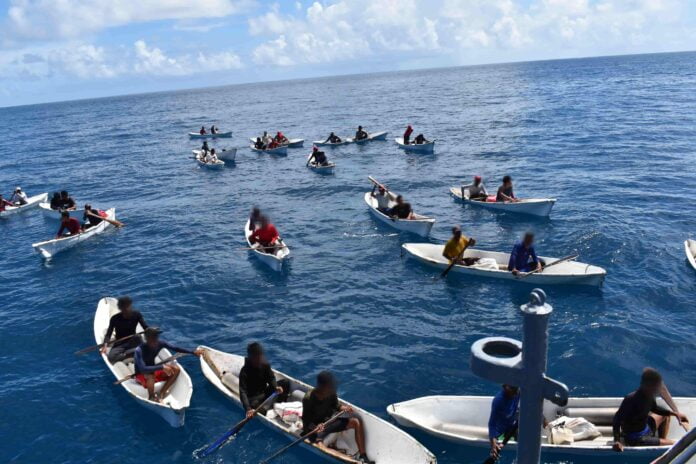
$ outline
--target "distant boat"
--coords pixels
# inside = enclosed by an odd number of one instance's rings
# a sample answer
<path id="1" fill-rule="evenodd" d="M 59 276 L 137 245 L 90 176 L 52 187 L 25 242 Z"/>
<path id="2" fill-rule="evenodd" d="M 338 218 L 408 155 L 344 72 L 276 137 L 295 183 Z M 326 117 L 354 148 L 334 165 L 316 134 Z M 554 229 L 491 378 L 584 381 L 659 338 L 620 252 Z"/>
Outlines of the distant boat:
<path id="1" fill-rule="evenodd" d="M 202 134 L 194 132 L 191 132 L 188 134 L 191 139 L 195 139 L 218 138 L 229 138 L 233 135 L 231 131 L 228 132 L 220 132 L 213 134 L 210 133 Z"/>
<path id="2" fill-rule="evenodd" d="M 464 203 L 489 209 L 513 213 L 544 217 L 548 217 L 557 199 L 550 198 L 532 199 L 521 199 L 517 202 L 502 202 L 482 200 L 475 200 L 462 196 L 462 189 L 457 187 L 450 187 L 450 194 L 456 199 Z"/>
<path id="3" fill-rule="evenodd" d="M 688 260 L 692 267 L 696 270 L 696 240 L 689 239 L 684 242 L 686 255 Z"/>
<path id="4" fill-rule="evenodd" d="M 0 212 L 0 217 L 5 217 L 26 211 L 27 210 L 37 206 L 42 202 L 46 201 L 48 197 L 48 193 L 44 193 L 30 197 L 28 197 L 26 205 L 12 206 L 7 206 L 4 211 Z"/>
<path id="5" fill-rule="evenodd" d="M 404 144 L 403 137 L 399 137 L 394 139 L 398 146 L 406 151 L 429 153 L 434 152 L 435 140 L 427 142 L 428 143 L 418 144 L 413 143 L 408 144 Z"/>
<path id="6" fill-rule="evenodd" d="M 82 242 L 102 233 L 109 228 L 114 227 L 109 222 L 104 220 L 98 224 L 89 228 L 85 231 L 78 234 L 45 241 L 33 244 L 32 247 L 46 259 L 49 259 L 61 251 L 71 248 Z M 107 211 L 107 219 L 116 220 L 115 209 L 112 208 Z"/>
<path id="7" fill-rule="evenodd" d="M 299 148 L 303 147 L 304 141 L 304 139 L 294 138 L 296 139 L 288 139 L 288 143 L 284 144 L 280 146 L 285 146 L 289 148 Z M 251 143 L 253 144 L 257 143 L 255 138 L 250 138 Z"/>
<path id="8" fill-rule="evenodd" d="M 286 146 L 280 146 L 275 148 L 269 149 L 258 149 L 253 145 L 251 145 L 250 148 L 253 151 L 259 153 L 263 153 L 275 155 L 280 156 L 287 156 L 288 152 L 287 153 L 288 147 Z"/>

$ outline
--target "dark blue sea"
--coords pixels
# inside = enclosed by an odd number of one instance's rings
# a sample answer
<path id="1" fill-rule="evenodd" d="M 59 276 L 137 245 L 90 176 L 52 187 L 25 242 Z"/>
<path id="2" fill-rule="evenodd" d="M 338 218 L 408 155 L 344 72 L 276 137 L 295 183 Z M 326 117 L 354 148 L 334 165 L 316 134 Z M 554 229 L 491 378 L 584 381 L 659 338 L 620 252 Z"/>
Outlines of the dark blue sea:
<path id="1" fill-rule="evenodd" d="M 0 463 L 190 463 L 193 451 L 210 441 L 242 417 L 242 413 L 203 378 L 196 359 L 181 360 L 193 378 L 194 393 L 184 428 L 174 429 L 127 397 L 95 352 L 78 358 L 73 351 L 93 344 L 93 315 L 100 297 L 130 294 L 149 323 L 162 326 L 167 340 L 190 348 L 202 344 L 241 354 L 249 341 L 262 341 L 275 367 L 311 383 L 321 369 L 331 369 L 341 380 L 341 396 L 386 419 L 387 404 L 430 394 L 494 395 L 499 386 L 475 377 L 468 368 L 471 343 L 485 335 L 521 336 L 520 305 L 527 301 L 531 285 L 454 276 L 434 281 L 435 271 L 400 256 L 400 245 L 420 238 L 400 234 L 373 221 L 363 201 L 370 174 L 406 196 L 419 212 L 437 218 L 430 241 L 442 242 L 456 223 L 484 249 L 507 251 L 526 230 L 536 231 L 538 253 L 555 257 L 580 252 L 580 261 L 604 267 L 608 273 L 603 289 L 563 286 L 545 288 L 552 307 L 548 375 L 568 384 L 573 395 L 622 396 L 636 387 L 643 366 L 659 368 L 674 396 L 695 396 L 696 273 L 687 264 L 682 241 L 696 235 L 696 137 L 696 53 L 683 53 L 538 62 L 325 78 L 140 95 L 0 109 L 0 190 L 7 195 L 18 184 L 31 194 L 67 189 L 79 200 L 103 208 L 114 207 L 126 227 L 105 234 L 44 263 L 30 245 L 55 235 L 57 224 L 36 210 L 0 221 L 1 252 L 0 269 Z M 517 195 L 559 199 L 548 221 L 463 207 L 448 196 L 448 189 L 477 174 L 493 189 L 505 173 L 514 177 Z M 276 274 L 247 254 L 242 229 L 251 206 L 262 206 L 281 231 L 295 256 L 285 274 Z M 338 148 L 328 154 L 338 165 L 334 176 L 320 176 L 304 167 L 312 142 L 334 130 L 341 135 L 352 134 L 359 123 L 371 131 L 390 130 L 388 141 Z M 219 171 L 201 170 L 189 156 L 198 145 L 185 134 L 211 122 L 234 135 L 216 146 L 240 147 L 236 163 Z M 208 462 L 255 463 L 288 442 L 285 438 L 252 422 L 236 441 Z M 253 153 L 247 148 L 250 135 L 277 129 L 310 142 L 285 158 Z M 411 431 L 443 463 L 481 463 L 486 451 L 454 445 Z M 405 154 L 392 143 L 408 123 L 438 142 L 433 155 Z M 298 447 L 276 461 L 289 464 L 318 462 L 316 457 Z M 562 462 L 593 463 L 599 460 L 567 457 Z M 617 455 L 611 463 L 629 462 Z"/>

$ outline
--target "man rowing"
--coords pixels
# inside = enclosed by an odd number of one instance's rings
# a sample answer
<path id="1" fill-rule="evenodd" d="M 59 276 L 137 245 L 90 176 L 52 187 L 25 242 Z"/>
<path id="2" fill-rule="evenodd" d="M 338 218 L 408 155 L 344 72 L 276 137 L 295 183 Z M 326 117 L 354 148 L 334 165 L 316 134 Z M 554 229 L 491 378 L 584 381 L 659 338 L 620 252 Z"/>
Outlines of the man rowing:
<path id="1" fill-rule="evenodd" d="M 134 309 L 132 299 L 128 296 L 118 298 L 117 307 L 121 311 L 111 317 L 104 339 L 104 346 L 100 349 L 101 353 L 107 353 L 108 361 L 113 364 L 132 356 L 136 349 L 142 342 L 141 336 L 137 333 L 139 324 L 143 331 L 149 327 L 140 312 Z M 114 337 L 116 341 L 109 350 L 107 343 L 111 340 L 111 336 L 115 332 Z"/>
<path id="2" fill-rule="evenodd" d="M 10 198 L 10 202 L 12 202 L 15 206 L 19 206 L 26 205 L 28 202 L 28 198 L 26 194 L 22 191 L 21 187 L 18 186 L 13 193 Z"/>
<path id="3" fill-rule="evenodd" d="M 266 216 L 261 215 L 260 220 L 260 227 L 256 228 L 249 237 L 249 240 L 252 245 L 257 244 L 260 246 L 261 251 L 271 254 L 275 254 L 279 245 L 280 236 L 276 228 L 269 220 Z"/>
<path id="4" fill-rule="evenodd" d="M 358 126 L 358 130 L 356 132 L 355 136 L 355 140 L 358 141 L 363 140 L 368 138 L 369 136 L 367 132 L 363 130 L 362 126 Z"/>
<path id="5" fill-rule="evenodd" d="M 415 137 L 414 144 L 419 145 L 429 143 L 429 141 L 425 138 L 423 134 L 422 133 Z"/>
<path id="6" fill-rule="evenodd" d="M 218 133 L 219 132 L 217 127 L 214 125 L 213 124 L 210 128 L 210 133 L 214 135 Z"/>
<path id="7" fill-rule="evenodd" d="M 680 425 L 688 424 L 688 418 L 677 410 L 659 372 L 651 368 L 645 368 L 642 373 L 639 389 L 625 396 L 613 419 L 614 450 L 620 452 L 624 451 L 624 445 L 621 441 L 622 435 L 626 446 L 636 447 L 647 446 L 668 446 L 674 444 L 674 440 L 666 438 L 668 436 L 671 416 L 675 417 Z M 658 405 L 656 400 L 657 396 L 662 396 L 672 409 L 668 409 Z"/>
<path id="8" fill-rule="evenodd" d="M 255 409 L 259 407 L 266 399 L 274 393 L 283 394 L 284 390 L 281 386 L 279 386 L 271 367 L 266 358 L 261 344 L 257 342 L 252 342 L 247 347 L 247 356 L 239 375 L 239 390 L 240 400 L 248 418 L 253 417 Z"/>
<path id="9" fill-rule="evenodd" d="M 86 230 L 99 224 L 103 222 L 103 218 L 106 217 L 106 213 L 102 211 L 91 208 L 93 207 L 89 204 L 85 204 L 84 208 L 83 221 L 83 230 Z"/>
<path id="10" fill-rule="evenodd" d="M 389 216 L 393 218 L 397 218 L 405 220 L 411 220 L 415 218 L 412 208 L 409 202 L 405 202 L 402 195 L 398 195 L 395 200 L 396 204 L 389 210 Z"/>
<path id="11" fill-rule="evenodd" d="M 204 126 L 202 126 L 199 132 L 200 135 L 205 135 L 207 134 L 206 130 Z"/>
<path id="12" fill-rule="evenodd" d="M 377 203 L 377 210 L 384 214 L 388 215 L 391 209 L 391 202 L 394 201 L 395 197 L 392 193 L 387 190 L 386 186 L 379 184 L 375 184 L 372 189 L 371 196 L 376 199 Z"/>
<path id="13" fill-rule="evenodd" d="M 7 207 L 14 207 L 15 205 L 11 202 L 5 199 L 4 199 L 2 194 L 0 194 L 0 212 L 1 212 L 5 211 Z"/>
<path id="14" fill-rule="evenodd" d="M 403 144 L 408 145 L 410 144 L 410 137 L 413 132 L 413 129 L 411 125 L 408 125 L 403 135 Z"/>
<path id="15" fill-rule="evenodd" d="M 533 271 L 537 272 L 542 270 L 544 263 L 537 257 L 534 246 L 534 234 L 531 232 L 527 232 L 521 241 L 515 244 L 509 258 L 508 269 L 513 275 L 517 276 L 521 272 L 529 272 Z"/>
<path id="16" fill-rule="evenodd" d="M 263 150 L 266 146 L 262 140 L 262 138 L 261 137 L 257 137 L 256 141 L 254 144 L 254 148 L 256 148 L 258 150 Z"/>
<path id="17" fill-rule="evenodd" d="M 134 352 L 134 359 L 136 379 L 148 392 L 148 399 L 156 402 L 160 402 L 166 397 L 181 371 L 180 367 L 175 362 L 169 362 L 165 364 L 157 363 L 156 359 L 160 351 L 164 348 L 174 352 L 192 354 L 200 357 L 203 353 L 202 349 L 197 349 L 193 351 L 174 346 L 164 341 L 160 340 L 159 336 L 162 332 L 158 327 L 149 327 L 144 331 L 145 341 L 138 346 Z M 155 383 L 165 381 L 159 393 L 155 393 Z"/>
<path id="18" fill-rule="evenodd" d="M 318 146 L 313 146 L 313 150 L 308 160 L 308 164 L 312 164 L 313 159 L 317 166 L 327 166 L 329 163 L 327 158 L 325 152 L 319 150 Z"/>
<path id="19" fill-rule="evenodd" d="M 289 139 L 281 132 L 279 130 L 274 138 L 274 139 L 278 145 L 283 146 L 281 145 L 285 145 L 289 143 Z"/>
<path id="20" fill-rule="evenodd" d="M 64 210 L 61 214 L 61 224 L 56 236 L 56 239 L 71 236 L 77 235 L 83 232 L 82 226 L 79 220 L 70 216 L 70 212 Z M 68 232 L 64 234 L 65 230 Z"/>
<path id="21" fill-rule="evenodd" d="M 462 191 L 462 198 L 473 200 L 485 201 L 488 197 L 488 193 L 484 185 L 483 185 L 481 176 L 477 175 L 474 178 L 473 183 L 468 185 L 464 185 L 461 187 Z"/>
<path id="22" fill-rule="evenodd" d="M 323 440 L 330 434 L 354 429 L 355 438 L 359 453 L 358 462 L 366 464 L 375 464 L 366 455 L 364 426 L 359 418 L 353 415 L 353 409 L 349 406 L 340 406 L 337 395 L 337 383 L 335 377 L 329 371 L 321 371 L 317 377 L 316 387 L 306 393 L 302 402 L 303 406 L 302 418 L 303 424 L 303 435 L 309 434 L 317 428 L 317 432 L 308 437 L 311 442 L 323 444 Z M 340 411 L 353 417 L 342 416 L 325 425 L 326 422 Z"/>
<path id="23" fill-rule="evenodd" d="M 329 143 L 334 144 L 343 142 L 342 141 L 342 139 L 340 137 L 336 136 L 334 132 L 331 132 L 327 139 L 326 139 L 324 143 Z"/>
<path id="24" fill-rule="evenodd" d="M 497 191 L 496 198 L 496 202 L 520 202 L 514 195 L 512 179 L 509 175 L 503 176 L 502 182 Z"/>
<path id="25" fill-rule="evenodd" d="M 488 433 L 490 444 L 490 457 L 497 461 L 501 451 L 505 444 L 512 438 L 517 439 L 519 414 L 519 407 L 520 395 L 518 387 L 504 384 L 501 389 L 494 398 L 491 405 L 491 410 L 488 423 Z"/>
<path id="26" fill-rule="evenodd" d="M 470 238 L 463 235 L 460 227 L 455 225 L 452 229 L 452 236 L 448 242 L 444 246 L 442 255 L 451 263 L 462 265 L 469 265 L 474 263 L 478 258 L 464 258 L 463 256 L 466 250 L 470 246 L 474 246 L 476 242 L 475 238 Z"/>

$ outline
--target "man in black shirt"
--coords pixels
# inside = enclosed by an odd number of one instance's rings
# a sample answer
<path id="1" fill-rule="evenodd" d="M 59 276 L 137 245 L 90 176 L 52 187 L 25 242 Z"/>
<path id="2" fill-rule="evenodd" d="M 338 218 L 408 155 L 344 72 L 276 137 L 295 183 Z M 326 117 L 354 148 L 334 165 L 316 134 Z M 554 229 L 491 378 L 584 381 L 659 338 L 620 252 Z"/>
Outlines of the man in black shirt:
<path id="1" fill-rule="evenodd" d="M 148 327 L 140 312 L 132 308 L 132 299 L 127 296 L 118 298 L 118 307 L 120 312 L 111 317 L 104 340 L 105 342 L 110 340 L 115 329 L 115 339 L 118 340 L 126 337 L 133 336 L 113 345 L 109 351 L 107 356 L 110 363 L 115 363 L 123 360 L 131 356 L 142 340 L 140 335 L 135 335 L 139 324 L 143 330 Z M 106 353 L 108 349 L 108 345 L 104 345 L 101 350 L 102 353 Z"/>
<path id="2" fill-rule="evenodd" d="M 239 386 L 240 400 L 246 412 L 247 418 L 254 416 L 254 409 L 263 403 L 269 396 L 275 392 L 279 394 L 283 393 L 283 388 L 277 384 L 275 376 L 270 365 L 267 361 L 264 354 L 263 348 L 260 343 L 255 342 L 248 345 L 245 363 L 240 372 L 239 377 Z"/>
<path id="3" fill-rule="evenodd" d="M 64 210 L 76 210 L 76 204 L 74 200 L 67 191 L 61 191 L 60 196 L 59 205 L 59 209 Z"/>
<path id="4" fill-rule="evenodd" d="M 666 390 L 661 375 L 655 369 L 647 368 L 642 372 L 640 387 L 625 397 L 614 417 L 613 421 L 614 451 L 623 451 L 624 447 L 620 440 L 623 435 L 626 446 L 661 446 L 672 445 L 674 441 L 666 438 L 668 434 L 671 416 L 675 416 L 679 423 L 688 422 L 688 418 L 673 407 L 674 411 L 662 407 L 657 404 L 656 397 L 661 394 L 667 399 Z"/>
<path id="5" fill-rule="evenodd" d="M 404 201 L 402 196 L 398 195 L 396 198 L 396 204 L 389 212 L 390 217 L 397 217 L 400 219 L 414 219 L 414 217 L 411 205 L 407 202 Z"/>

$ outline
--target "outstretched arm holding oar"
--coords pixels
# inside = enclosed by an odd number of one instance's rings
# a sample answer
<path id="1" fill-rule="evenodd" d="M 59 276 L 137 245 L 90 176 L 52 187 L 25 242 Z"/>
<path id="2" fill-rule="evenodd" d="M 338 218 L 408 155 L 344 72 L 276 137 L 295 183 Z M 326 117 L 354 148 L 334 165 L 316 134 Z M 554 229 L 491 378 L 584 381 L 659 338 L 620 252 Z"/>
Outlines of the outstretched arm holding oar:
<path id="1" fill-rule="evenodd" d="M 86 211 L 85 214 L 92 217 L 101 219 L 113 225 L 118 228 L 122 227 L 126 225 L 119 221 L 115 220 L 95 214 L 90 211 Z"/>

